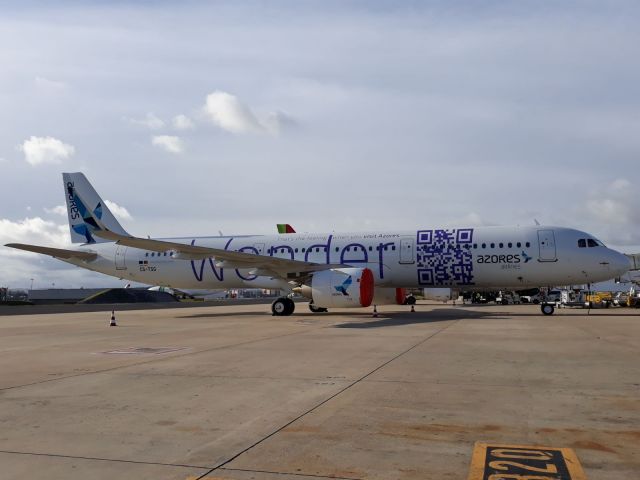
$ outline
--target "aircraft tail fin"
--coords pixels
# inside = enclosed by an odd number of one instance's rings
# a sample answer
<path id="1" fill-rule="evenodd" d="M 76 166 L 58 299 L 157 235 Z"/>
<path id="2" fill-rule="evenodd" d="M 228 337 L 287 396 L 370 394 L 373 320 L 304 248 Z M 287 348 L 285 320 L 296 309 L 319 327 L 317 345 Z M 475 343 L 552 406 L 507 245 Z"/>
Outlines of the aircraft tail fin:
<path id="1" fill-rule="evenodd" d="M 109 242 L 109 240 L 94 236 L 91 232 L 97 228 L 107 229 L 122 235 L 128 235 L 82 172 L 76 173 L 63 173 L 63 181 L 72 243 L 82 243 L 87 244 Z"/>

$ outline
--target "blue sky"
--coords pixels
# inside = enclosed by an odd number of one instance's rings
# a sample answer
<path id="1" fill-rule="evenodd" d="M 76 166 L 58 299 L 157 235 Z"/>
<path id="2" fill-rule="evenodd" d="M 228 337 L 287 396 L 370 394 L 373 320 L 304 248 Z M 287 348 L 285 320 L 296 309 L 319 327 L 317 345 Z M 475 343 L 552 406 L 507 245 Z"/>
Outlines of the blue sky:
<path id="1" fill-rule="evenodd" d="M 290 222 L 300 231 L 420 228 L 436 225 L 532 224 L 534 220 L 584 229 L 627 252 L 640 249 L 640 194 L 634 184 L 640 152 L 640 65 L 637 61 L 639 6 L 636 2 L 404 2 L 399 8 L 396 2 L 18 2 L 4 3 L 0 26 L 2 74 L 0 81 L 0 242 L 18 241 L 68 246 L 66 219 L 55 209 L 63 203 L 61 171 L 83 171 L 123 217 L 123 223 L 133 234 L 163 236 L 274 232 L 276 222 Z M 0 284 L 23 286 L 36 276 L 43 285 L 88 286 L 107 283 L 107 279 L 45 258 L 0 250 L 3 269 Z"/>

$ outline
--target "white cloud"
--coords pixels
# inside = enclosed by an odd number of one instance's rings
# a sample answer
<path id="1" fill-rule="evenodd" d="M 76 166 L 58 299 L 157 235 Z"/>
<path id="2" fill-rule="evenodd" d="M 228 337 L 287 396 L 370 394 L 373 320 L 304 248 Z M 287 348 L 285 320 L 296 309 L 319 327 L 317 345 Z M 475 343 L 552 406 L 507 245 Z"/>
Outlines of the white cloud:
<path id="1" fill-rule="evenodd" d="M 285 113 L 280 111 L 276 111 L 268 114 L 262 122 L 265 129 L 270 133 L 276 135 L 280 133 L 283 129 L 294 126 L 296 123 L 294 119 Z"/>
<path id="2" fill-rule="evenodd" d="M 59 205 L 52 208 L 50 208 L 44 207 L 44 211 L 47 213 L 52 214 L 63 216 L 67 216 L 67 209 L 65 205 Z"/>
<path id="3" fill-rule="evenodd" d="M 254 113 L 235 96 L 226 92 L 216 91 L 207 96 L 204 110 L 206 114 L 212 122 L 224 130 L 234 133 L 242 133 L 262 131 L 263 127 L 258 120 Z"/>
<path id="4" fill-rule="evenodd" d="M 170 153 L 179 154 L 183 152 L 184 148 L 182 140 L 178 136 L 162 135 L 157 136 L 152 136 L 152 143 L 153 145 L 161 148 Z"/>
<path id="5" fill-rule="evenodd" d="M 126 118 L 127 121 L 133 125 L 145 127 L 152 130 L 159 130 L 165 126 L 165 122 L 161 119 L 151 112 L 148 112 L 145 117 L 140 119 L 132 118 Z"/>
<path id="6" fill-rule="evenodd" d="M 183 114 L 179 114 L 173 118 L 172 122 L 173 126 L 176 130 L 186 130 L 193 129 L 195 126 L 193 121 L 187 116 Z"/>
<path id="7" fill-rule="evenodd" d="M 116 217 L 122 220 L 132 220 L 132 217 L 126 208 L 115 203 L 109 200 L 105 200 L 105 203 L 108 208 L 113 214 Z M 66 207 L 65 212 L 66 214 Z"/>
<path id="8" fill-rule="evenodd" d="M 75 147 L 52 137 L 40 137 L 32 136 L 16 148 L 24 153 L 26 161 L 32 165 L 37 165 L 45 163 L 57 164 L 70 157 L 75 153 Z"/>
<path id="9" fill-rule="evenodd" d="M 34 80 L 35 86 L 39 89 L 52 92 L 56 91 L 60 91 L 66 89 L 67 85 L 65 82 L 59 81 L 54 80 L 43 77 L 37 76 Z"/>
<path id="10" fill-rule="evenodd" d="M 279 134 L 284 127 L 295 124 L 294 119 L 282 112 L 272 112 L 262 116 L 257 115 L 234 95 L 221 91 L 215 91 L 207 95 L 205 105 L 203 109 L 206 116 L 216 125 L 220 128 L 226 131 L 237 134 L 248 133 L 267 133 L 275 135 Z"/>
<path id="11" fill-rule="evenodd" d="M 33 279 L 34 288 L 49 288 L 54 284 L 61 287 L 72 287 L 113 284 L 114 281 L 105 276 L 99 276 L 86 270 L 71 266 L 47 256 L 11 248 L 3 247 L 7 243 L 22 243 L 48 246 L 58 248 L 74 248 L 70 241 L 68 224 L 60 224 L 37 217 L 30 217 L 17 221 L 13 221 L 6 219 L 0 219 L 0 262 L 2 269 L 0 284 L 14 288 L 29 288 Z"/>
<path id="12" fill-rule="evenodd" d="M 0 219 L 0 245 L 13 242 L 18 243 L 26 243 L 65 248 L 69 246 L 70 242 L 69 229 L 66 224 L 57 224 L 54 222 L 45 220 L 39 217 L 31 217 L 16 222 L 6 219 Z M 22 254 L 16 251 L 11 250 L 13 254 Z M 2 249 L 5 253 L 7 249 Z"/>

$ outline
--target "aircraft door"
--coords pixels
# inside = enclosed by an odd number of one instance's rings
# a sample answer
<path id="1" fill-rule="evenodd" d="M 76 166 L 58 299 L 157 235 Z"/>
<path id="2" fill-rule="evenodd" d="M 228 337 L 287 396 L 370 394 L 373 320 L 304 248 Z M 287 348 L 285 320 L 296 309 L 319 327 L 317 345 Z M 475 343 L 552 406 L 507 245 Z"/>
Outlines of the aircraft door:
<path id="1" fill-rule="evenodd" d="M 412 236 L 411 238 L 404 238 L 400 240 L 400 249 L 399 264 L 411 264 L 415 263 L 415 257 L 414 253 L 415 247 L 415 240 Z"/>
<path id="2" fill-rule="evenodd" d="M 116 249 L 115 256 L 115 264 L 116 270 L 125 270 L 127 269 L 125 260 L 126 256 L 126 251 L 128 247 L 122 245 L 118 245 Z"/>
<path id="3" fill-rule="evenodd" d="M 555 238 L 553 230 L 538 230 L 539 257 L 539 261 L 544 262 L 553 262 L 557 261 L 556 247 Z"/>

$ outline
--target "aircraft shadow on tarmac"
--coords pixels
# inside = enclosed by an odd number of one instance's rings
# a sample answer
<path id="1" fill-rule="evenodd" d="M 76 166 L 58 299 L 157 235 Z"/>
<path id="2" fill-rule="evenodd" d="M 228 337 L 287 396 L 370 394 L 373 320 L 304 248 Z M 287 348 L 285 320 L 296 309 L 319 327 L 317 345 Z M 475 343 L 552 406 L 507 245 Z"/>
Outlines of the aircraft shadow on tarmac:
<path id="1" fill-rule="evenodd" d="M 350 322 L 333 325 L 336 328 L 353 328 L 358 329 L 397 326 L 426 323 L 430 323 L 466 319 L 493 318 L 505 318 L 503 314 L 495 312 L 481 312 L 470 310 L 466 310 L 451 308 L 444 308 L 440 309 L 436 309 L 426 312 L 395 312 L 390 315 L 381 314 L 381 318 L 374 319 L 364 322 Z"/>
<path id="2" fill-rule="evenodd" d="M 253 316 L 260 315 L 260 313 L 255 311 L 242 311 L 238 312 L 234 311 L 233 313 L 226 312 L 222 313 L 213 313 L 215 312 L 187 315 L 179 316 L 175 318 L 197 319 L 198 318 L 213 318 L 232 317 L 249 316 Z"/>
<path id="3" fill-rule="evenodd" d="M 389 314 L 381 314 L 380 318 L 364 322 L 360 321 L 347 322 L 334 325 L 335 328 L 372 328 L 398 326 L 414 324 L 429 323 L 467 319 L 478 319 L 509 320 L 515 317 L 538 317 L 547 319 L 551 318 L 561 322 L 564 316 L 562 310 L 557 310 L 553 317 L 546 317 L 539 312 L 511 310 L 507 312 L 494 311 L 486 312 L 461 308 L 442 308 L 424 312 L 396 312 Z M 589 315 L 587 310 L 579 311 L 570 317 L 589 316 L 609 317 L 614 316 L 629 316 L 635 314 L 627 310 L 621 313 L 608 311 L 604 312 L 600 309 L 597 314 L 593 309 Z"/>

